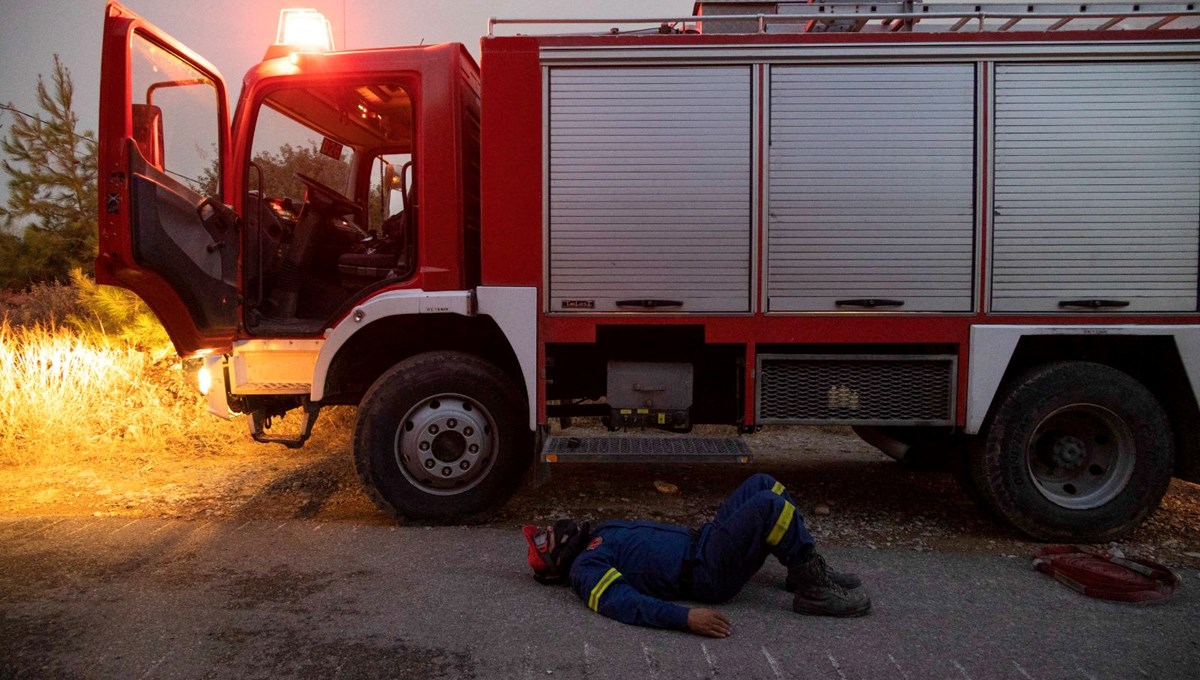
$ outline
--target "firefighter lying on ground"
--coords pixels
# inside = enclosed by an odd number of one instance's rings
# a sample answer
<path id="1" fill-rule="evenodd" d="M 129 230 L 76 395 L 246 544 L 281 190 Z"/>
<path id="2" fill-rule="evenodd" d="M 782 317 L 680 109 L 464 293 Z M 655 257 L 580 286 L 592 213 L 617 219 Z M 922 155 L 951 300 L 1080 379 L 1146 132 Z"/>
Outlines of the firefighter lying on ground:
<path id="1" fill-rule="evenodd" d="M 814 542 L 785 487 L 768 475 L 758 473 L 744 482 L 718 509 L 715 519 L 697 530 L 672 525 L 639 521 L 606 521 L 593 528 L 564 518 L 547 527 L 523 526 L 529 546 L 528 559 L 537 580 L 544 584 L 570 583 L 577 595 L 594 611 L 625 623 L 688 631 L 710 637 L 726 637 L 732 631 L 728 618 L 714 609 L 688 608 L 672 601 L 682 599 L 714 604 L 732 599 L 772 554 L 788 569 L 784 587 L 794 592 L 793 611 L 803 614 L 845 617 L 866 615 L 871 603 L 857 575 L 834 572 L 816 552 Z"/>

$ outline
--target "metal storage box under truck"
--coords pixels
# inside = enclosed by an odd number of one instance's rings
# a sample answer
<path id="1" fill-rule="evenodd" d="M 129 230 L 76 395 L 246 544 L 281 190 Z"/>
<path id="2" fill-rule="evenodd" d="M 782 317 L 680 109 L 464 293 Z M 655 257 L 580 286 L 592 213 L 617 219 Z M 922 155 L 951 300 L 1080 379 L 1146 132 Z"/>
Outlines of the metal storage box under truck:
<path id="1" fill-rule="evenodd" d="M 334 52 L 329 22 L 312 10 L 285 10 L 276 45 L 247 74 L 231 117 L 223 79 L 208 62 L 116 2 L 107 8 L 102 70 L 98 281 L 135 290 L 159 316 L 182 356 L 204 357 L 199 381 L 216 415 L 245 414 L 255 439 L 300 447 L 326 405 L 358 405 L 353 456 L 364 488 L 382 511 L 444 520 L 483 515 L 507 500 L 529 465 L 586 461 L 748 462 L 752 432 L 764 425 L 844 424 L 896 458 L 936 449 L 949 458 L 972 495 L 1020 531 L 1042 540 L 1108 540 L 1135 526 L 1157 507 L 1172 477 L 1200 481 L 1200 278 L 1200 13 L 1193 4 L 858 4 L 712 1 L 696 3 L 694 16 L 623 20 L 493 20 L 481 45 L 481 68 L 460 43 Z M 611 433 L 571 432 L 572 417 L 602 417 Z M 294 409 L 305 416 L 297 432 L 279 433 L 271 421 Z"/>

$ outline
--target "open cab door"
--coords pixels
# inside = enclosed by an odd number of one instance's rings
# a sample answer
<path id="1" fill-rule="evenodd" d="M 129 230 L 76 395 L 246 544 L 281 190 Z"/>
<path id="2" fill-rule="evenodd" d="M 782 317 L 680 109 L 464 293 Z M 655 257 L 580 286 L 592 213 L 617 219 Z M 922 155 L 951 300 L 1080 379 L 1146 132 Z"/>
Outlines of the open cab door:
<path id="1" fill-rule="evenodd" d="M 164 325 L 180 355 L 190 356 L 223 351 L 230 347 L 237 327 L 238 309 L 239 222 L 235 213 L 223 203 L 224 177 L 230 138 L 226 88 L 214 66 L 115 1 L 106 8 L 103 45 L 98 157 L 99 207 L 99 252 L 96 264 L 96 282 L 128 288 L 145 301 Z"/>

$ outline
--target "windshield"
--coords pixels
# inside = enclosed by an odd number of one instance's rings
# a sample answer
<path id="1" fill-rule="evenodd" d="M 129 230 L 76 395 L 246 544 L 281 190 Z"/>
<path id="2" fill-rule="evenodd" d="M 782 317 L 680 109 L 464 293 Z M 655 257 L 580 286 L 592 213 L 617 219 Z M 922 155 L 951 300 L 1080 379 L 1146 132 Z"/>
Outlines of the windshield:
<path id="1" fill-rule="evenodd" d="M 262 190 L 263 195 L 278 198 L 290 198 L 299 203 L 304 197 L 304 185 L 296 178 L 297 173 L 311 177 L 344 194 L 349 190 L 351 152 L 335 142 L 325 144 L 324 150 L 330 155 L 322 155 L 322 134 L 282 114 L 268 106 L 263 106 L 258 116 L 252 150 L 252 163 L 262 175 L 262 187 L 258 186 L 256 177 L 251 175 L 251 191 Z"/>
<path id="2" fill-rule="evenodd" d="M 381 153 L 406 154 L 411 150 L 412 130 L 411 99 L 402 87 L 383 84 L 322 84 L 276 90 L 263 101 L 257 117 L 251 154 L 252 162 L 262 174 L 262 195 L 299 201 L 304 197 L 304 185 L 294 177 L 297 173 L 308 176 L 356 201 L 364 201 L 369 187 L 356 187 L 354 179 L 360 169 L 354 163 L 377 157 Z M 254 192 L 260 189 L 252 170 L 248 190 Z"/>

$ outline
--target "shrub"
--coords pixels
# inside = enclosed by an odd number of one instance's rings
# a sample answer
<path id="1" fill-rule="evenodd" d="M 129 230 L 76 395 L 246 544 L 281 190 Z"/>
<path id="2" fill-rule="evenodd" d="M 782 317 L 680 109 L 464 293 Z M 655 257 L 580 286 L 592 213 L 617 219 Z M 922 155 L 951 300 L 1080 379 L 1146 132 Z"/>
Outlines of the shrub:
<path id="1" fill-rule="evenodd" d="M 55 325 L 85 313 L 75 286 L 56 282 L 34 284 L 24 292 L 0 292 L 0 318 L 7 319 L 12 326 Z"/>

